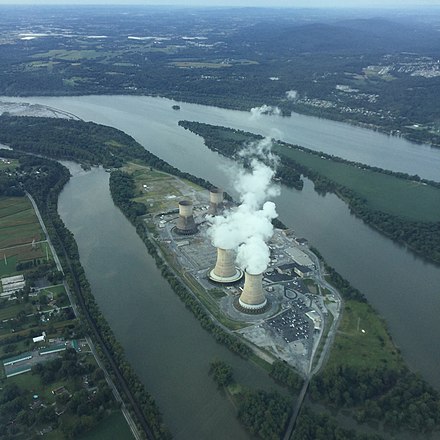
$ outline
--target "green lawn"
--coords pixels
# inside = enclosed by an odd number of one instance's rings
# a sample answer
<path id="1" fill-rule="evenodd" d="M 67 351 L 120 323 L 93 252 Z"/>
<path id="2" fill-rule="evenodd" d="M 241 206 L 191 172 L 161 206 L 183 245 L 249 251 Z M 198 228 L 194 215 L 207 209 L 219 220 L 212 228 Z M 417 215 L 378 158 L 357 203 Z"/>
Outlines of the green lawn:
<path id="1" fill-rule="evenodd" d="M 146 204 L 148 212 L 153 213 L 157 213 L 175 209 L 178 209 L 178 201 L 182 196 L 180 180 L 175 177 L 165 173 L 154 170 L 150 171 L 150 167 L 130 163 L 124 167 L 124 171 L 131 173 L 135 179 L 136 189 L 140 195 L 133 200 Z M 144 183 L 149 187 L 146 191 L 143 187 Z"/>
<path id="2" fill-rule="evenodd" d="M 6 170 L 8 169 L 12 170 L 18 167 L 19 163 L 18 160 L 7 159 L 8 162 L 10 162 L 10 163 L 6 163 L 5 159 L 1 160 L 0 161 L 0 171 Z"/>
<path id="3" fill-rule="evenodd" d="M 362 368 L 366 367 L 373 368 L 380 368 L 386 366 L 390 367 L 397 366 L 401 363 L 401 359 L 386 330 L 384 322 L 372 308 L 369 304 L 348 300 L 345 304 L 342 318 L 331 353 L 328 365 L 329 369 L 336 365 L 343 365 L 352 366 L 356 368 Z"/>
<path id="4" fill-rule="evenodd" d="M 15 318 L 20 311 L 25 309 L 25 303 L 21 303 L 19 304 L 5 305 L 1 305 L 0 308 L 0 321 L 7 319 L 14 318 Z M 12 301 L 8 301 L 9 304 Z"/>
<path id="5" fill-rule="evenodd" d="M 435 222 L 440 221 L 440 189 L 419 183 L 372 171 L 361 169 L 355 166 L 326 159 L 316 155 L 298 150 L 277 145 L 274 150 L 280 155 L 290 158 L 335 182 L 349 188 L 367 200 L 368 205 L 373 209 L 409 219 L 418 221 Z"/>
<path id="6" fill-rule="evenodd" d="M 121 412 L 117 412 L 112 414 L 100 422 L 98 426 L 93 429 L 89 432 L 79 438 L 78 440 L 106 440 L 110 439 L 125 440 L 133 440 L 133 436 L 125 419 Z"/>
<path id="7" fill-rule="evenodd" d="M 73 382 L 65 381 L 67 380 L 54 382 L 48 385 L 43 384 L 39 375 L 35 375 L 30 372 L 11 377 L 6 379 L 7 383 L 15 383 L 22 388 L 30 391 L 32 395 L 36 394 L 47 404 L 51 404 L 55 402 L 55 396 L 51 391 L 63 386 L 71 393 L 74 389 Z"/>

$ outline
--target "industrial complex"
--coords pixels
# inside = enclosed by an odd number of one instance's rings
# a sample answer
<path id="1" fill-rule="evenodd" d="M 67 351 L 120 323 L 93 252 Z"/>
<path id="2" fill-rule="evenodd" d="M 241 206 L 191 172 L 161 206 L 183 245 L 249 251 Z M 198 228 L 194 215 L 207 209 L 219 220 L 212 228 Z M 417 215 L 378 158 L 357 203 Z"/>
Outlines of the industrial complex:
<path id="1" fill-rule="evenodd" d="M 310 374 L 316 352 L 322 337 L 339 315 L 340 303 L 338 293 L 321 278 L 318 259 L 309 249 L 306 240 L 296 237 L 291 230 L 275 229 L 267 244 L 270 254 L 267 269 L 260 273 L 250 273 L 237 263 L 235 249 L 214 248 L 208 231 L 214 218 L 234 209 L 235 205 L 225 199 L 222 189 L 214 188 L 209 191 L 196 189 L 183 181 L 174 179 L 174 194 L 161 207 L 161 211 L 151 212 L 145 221 L 154 227 L 156 242 L 168 258 L 170 263 L 198 296 L 206 294 L 204 304 L 210 303 L 209 312 L 216 317 L 222 317 L 232 324 L 231 329 L 255 347 L 259 354 L 269 360 L 276 358 L 283 360 L 295 367 L 304 375 Z M 149 190 L 154 193 L 154 182 L 149 181 Z M 146 202 L 153 206 L 155 201 L 147 198 Z"/>

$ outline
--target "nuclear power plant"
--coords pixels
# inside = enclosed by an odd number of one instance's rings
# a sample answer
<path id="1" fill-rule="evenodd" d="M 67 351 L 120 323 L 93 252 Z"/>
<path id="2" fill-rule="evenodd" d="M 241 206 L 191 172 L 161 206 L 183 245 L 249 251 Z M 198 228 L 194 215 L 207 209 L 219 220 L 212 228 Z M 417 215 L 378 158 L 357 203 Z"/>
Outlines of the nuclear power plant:
<path id="1" fill-rule="evenodd" d="M 209 271 L 208 276 L 210 280 L 217 283 L 226 284 L 234 283 L 241 279 L 243 275 L 243 271 L 235 266 L 235 254 L 233 250 L 217 248 L 217 257 L 215 267 Z"/>
<path id="2" fill-rule="evenodd" d="M 263 288 L 262 281 L 262 274 L 252 274 L 246 271 L 245 272 L 245 278 L 243 290 L 238 301 L 238 306 L 244 311 L 248 313 L 258 313 L 264 311 L 267 301 Z"/>
<path id="3" fill-rule="evenodd" d="M 227 200 L 222 189 L 212 187 L 208 190 L 195 187 L 183 179 L 174 178 L 154 180 L 147 185 L 156 191 L 148 191 L 148 197 L 157 194 L 156 198 L 147 199 L 152 209 L 146 221 L 152 221 L 155 226 L 153 239 L 165 248 L 164 253 L 193 297 L 202 301 L 214 320 L 227 327 L 239 337 L 297 368 L 305 374 L 309 374 L 319 342 L 329 316 L 333 316 L 331 322 L 337 322 L 341 308 L 337 292 L 321 284 L 320 269 L 307 245 L 297 239 L 293 231 L 273 228 L 272 221 L 277 216 L 274 202 L 261 202 L 272 195 L 270 187 L 273 175 L 263 167 L 257 168 L 253 177 L 248 173 L 234 188 L 239 194 L 241 205 Z"/>
<path id="4" fill-rule="evenodd" d="M 222 189 L 218 188 L 212 188 L 210 191 L 210 199 L 209 214 L 213 215 L 217 215 L 220 214 L 224 207 L 224 193 Z"/>
<path id="5" fill-rule="evenodd" d="M 180 235 L 189 235 L 197 233 L 197 226 L 194 220 L 193 213 L 193 203 L 187 200 L 183 200 L 179 202 L 179 216 L 176 223 L 176 226 L 173 231 Z"/>

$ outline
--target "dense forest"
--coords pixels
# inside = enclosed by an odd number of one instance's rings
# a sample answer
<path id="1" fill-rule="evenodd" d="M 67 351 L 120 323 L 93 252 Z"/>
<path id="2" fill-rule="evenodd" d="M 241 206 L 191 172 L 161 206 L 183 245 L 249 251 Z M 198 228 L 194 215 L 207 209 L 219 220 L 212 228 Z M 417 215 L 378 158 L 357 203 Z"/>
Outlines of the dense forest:
<path id="1" fill-rule="evenodd" d="M 202 179 L 181 171 L 154 155 L 144 148 L 130 136 L 121 131 L 114 128 L 94 123 L 75 120 L 40 117 L 18 117 L 3 115 L 0 118 L 0 142 L 9 146 L 15 150 L 37 154 L 56 159 L 74 160 L 86 167 L 97 165 L 114 168 L 119 168 L 123 162 L 140 160 L 157 169 L 192 181 L 205 188 L 210 188 L 209 183 Z"/>
<path id="2" fill-rule="evenodd" d="M 255 437 L 266 440 L 276 440 L 282 437 L 289 415 L 291 403 L 289 398 L 282 396 L 276 392 L 267 392 L 263 390 L 254 390 L 244 387 L 240 384 L 237 384 L 233 376 L 233 370 L 229 365 L 222 361 L 217 360 L 210 363 L 209 373 L 220 389 L 225 389 L 237 407 L 237 415 L 239 420 L 251 434 Z"/>
<path id="3" fill-rule="evenodd" d="M 418 376 L 405 368 L 399 370 L 385 367 L 374 369 L 364 368 L 360 369 L 342 365 L 336 368 L 327 368 L 311 382 L 310 393 L 312 398 L 335 408 L 348 408 L 354 411 L 354 418 L 361 423 L 381 420 L 388 429 L 397 430 L 405 430 L 427 433 L 437 430 L 440 424 L 440 402 L 439 395 Z"/>
<path id="4" fill-rule="evenodd" d="M 383 437 L 376 434 L 359 434 L 353 429 L 345 429 L 339 426 L 336 420 L 327 414 L 319 414 L 307 409 L 302 412 L 297 424 L 292 440 L 383 440 Z"/>

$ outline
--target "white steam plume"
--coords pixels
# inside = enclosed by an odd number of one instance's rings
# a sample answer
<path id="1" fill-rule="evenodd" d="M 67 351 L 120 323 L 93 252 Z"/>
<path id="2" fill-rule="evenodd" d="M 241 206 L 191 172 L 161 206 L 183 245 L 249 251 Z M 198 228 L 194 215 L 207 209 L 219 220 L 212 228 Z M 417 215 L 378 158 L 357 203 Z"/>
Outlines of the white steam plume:
<path id="1" fill-rule="evenodd" d="M 265 104 L 263 105 L 264 106 L 251 108 L 250 112 L 251 114 L 251 119 L 259 119 L 263 114 L 270 115 L 281 115 L 281 111 L 278 107 L 274 106 L 269 106 Z"/>
<path id="2" fill-rule="evenodd" d="M 267 244 L 273 233 L 272 219 L 277 217 L 275 203 L 266 200 L 279 195 L 279 188 L 271 182 L 276 171 L 266 163 L 276 166 L 277 158 L 270 150 L 271 140 L 264 139 L 256 144 L 248 145 L 245 150 L 240 153 L 241 157 L 250 158 L 250 169 L 239 168 L 235 170 L 234 187 L 239 194 L 241 204 L 222 216 L 210 217 L 211 225 L 208 230 L 208 234 L 214 246 L 226 249 L 233 249 L 237 251 L 237 263 L 243 269 L 253 274 L 261 273 L 268 267 L 270 254 Z M 265 158 L 266 164 L 258 159 Z"/>
<path id="3" fill-rule="evenodd" d="M 298 92 L 295 90 L 290 90 L 286 92 L 286 95 L 287 99 L 292 100 L 296 100 L 298 96 Z"/>

